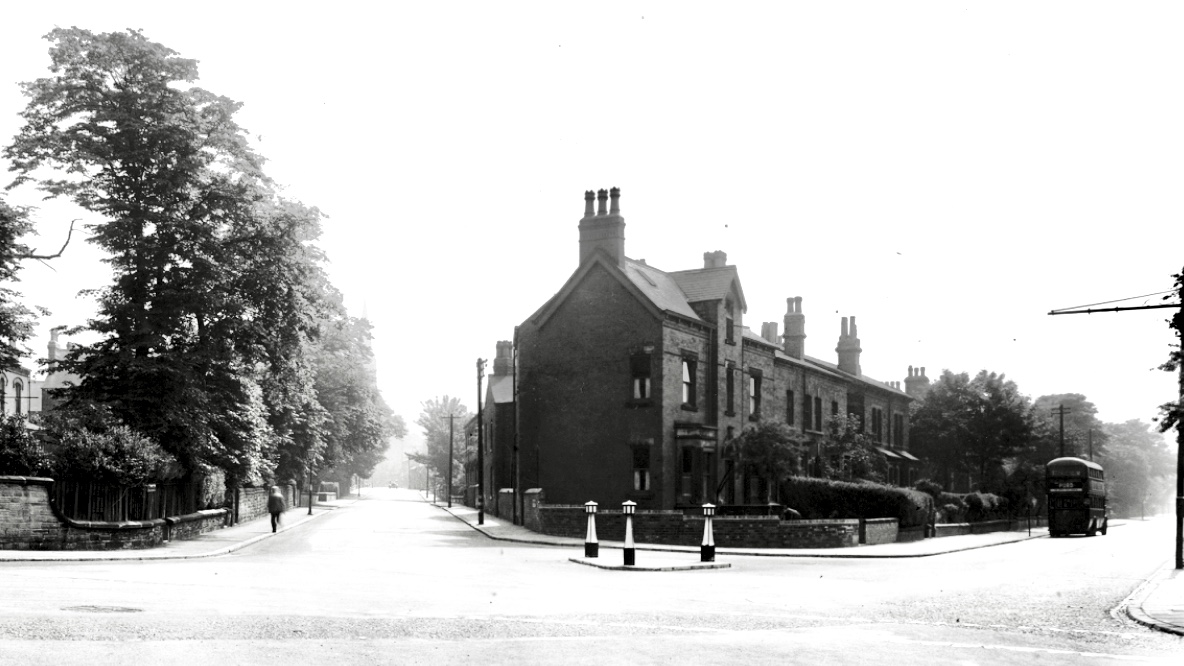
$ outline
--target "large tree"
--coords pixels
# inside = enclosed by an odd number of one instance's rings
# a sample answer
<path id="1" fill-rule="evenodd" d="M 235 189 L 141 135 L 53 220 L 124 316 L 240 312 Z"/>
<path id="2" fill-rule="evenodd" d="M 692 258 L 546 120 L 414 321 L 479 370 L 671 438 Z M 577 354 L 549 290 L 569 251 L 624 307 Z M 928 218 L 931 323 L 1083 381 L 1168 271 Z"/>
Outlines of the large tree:
<path id="1" fill-rule="evenodd" d="M 393 437 L 404 437 L 405 429 L 402 420 L 393 414 L 378 391 L 375 365 L 370 344 L 372 328 L 366 319 L 346 317 L 325 324 L 318 341 L 316 388 L 320 404 L 326 409 L 329 419 L 326 425 L 326 448 L 324 454 L 324 464 L 331 468 L 338 479 L 347 480 L 353 476 L 368 478 L 378 463 L 382 461 Z"/>
<path id="2" fill-rule="evenodd" d="M 21 243 L 21 238 L 33 230 L 26 209 L 11 207 L 0 198 L 0 369 L 14 368 L 20 364 L 20 359 L 29 352 L 24 343 L 32 336 L 33 311 L 18 302 L 20 294 L 7 285 L 17 282 L 22 259 L 28 257 L 28 248 Z"/>
<path id="3" fill-rule="evenodd" d="M 415 423 L 423 429 L 427 451 L 408 455 L 415 462 L 426 465 L 435 475 L 442 485 L 446 482 L 451 467 L 453 489 L 459 489 L 464 467 L 461 457 L 465 449 L 464 442 L 464 426 L 470 416 L 467 409 L 458 398 L 445 396 L 421 402 L 421 412 Z M 451 457 L 449 442 L 450 433 L 452 438 Z"/>
<path id="4" fill-rule="evenodd" d="M 81 375 L 81 383 L 67 392 L 67 405 L 106 404 L 119 419 L 162 445 L 190 471 L 212 464 L 227 471 L 228 483 L 267 480 L 283 445 L 302 438 L 306 457 L 314 456 L 326 417 L 315 399 L 313 369 L 305 357 L 316 321 L 322 319 L 320 255 L 310 244 L 319 234 L 320 211 L 280 199 L 234 118 L 240 104 L 189 84 L 197 79 L 197 64 L 135 31 L 97 34 L 84 29 L 56 29 L 49 33 L 52 76 L 22 85 L 30 101 L 22 114 L 25 124 L 5 152 L 17 176 L 14 185 L 32 181 L 51 196 L 67 197 L 100 217 L 90 239 L 107 252 L 114 283 L 95 291 L 100 312 L 84 327 L 99 334 L 98 342 L 77 347 L 60 362 L 61 369 Z"/>
<path id="5" fill-rule="evenodd" d="M 1106 453 L 1099 461 L 1105 469 L 1108 494 L 1108 506 L 1118 516 L 1132 517 L 1159 512 L 1171 495 L 1170 486 L 1173 456 L 1162 436 L 1151 425 L 1136 419 L 1119 424 L 1105 424 L 1104 428 L 1109 436 L 1109 443 Z"/>
<path id="6" fill-rule="evenodd" d="M 1034 425 L 1031 406 L 1027 398 L 1020 393 L 1016 384 L 997 373 L 981 371 L 972 379 L 965 373 L 954 373 L 946 369 L 927 393 L 924 401 L 914 407 L 911 423 L 910 439 L 912 450 L 930 463 L 934 475 L 947 490 L 962 486 L 965 478 L 965 490 L 995 491 L 1002 488 L 1006 471 L 1004 464 L 1033 443 Z"/>
<path id="7" fill-rule="evenodd" d="M 1053 442 L 1043 442 L 1040 452 L 1047 455 L 1041 462 L 1045 463 L 1060 455 L 1061 411 L 1063 407 L 1065 455 L 1086 458 L 1103 456 L 1108 434 L 1101 421 L 1096 418 L 1097 408 L 1083 394 L 1068 393 L 1040 396 L 1033 403 L 1033 416 L 1042 426 L 1042 439 L 1054 438 Z"/>

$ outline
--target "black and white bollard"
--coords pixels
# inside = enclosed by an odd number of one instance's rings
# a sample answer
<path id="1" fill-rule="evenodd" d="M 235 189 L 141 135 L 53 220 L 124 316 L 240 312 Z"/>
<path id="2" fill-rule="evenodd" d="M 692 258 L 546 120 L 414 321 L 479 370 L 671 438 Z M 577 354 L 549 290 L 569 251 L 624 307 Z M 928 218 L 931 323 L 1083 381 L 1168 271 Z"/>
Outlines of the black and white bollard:
<path id="1" fill-rule="evenodd" d="M 632 518 L 636 509 L 636 503 L 628 500 L 623 503 L 622 507 L 626 522 L 625 526 L 624 557 L 624 566 L 631 566 L 635 565 L 635 546 L 633 538 L 632 523 Z"/>
<path id="2" fill-rule="evenodd" d="M 585 557 L 590 558 L 598 558 L 598 543 L 595 526 L 595 515 L 598 504 L 594 501 L 590 501 L 585 504 L 585 511 L 587 515 L 587 528 L 585 542 Z"/>
<path id="3" fill-rule="evenodd" d="M 705 525 L 703 538 L 701 548 L 701 562 L 714 562 L 715 554 L 715 546 L 712 522 L 716 507 L 709 503 L 702 506 L 705 519 Z"/>

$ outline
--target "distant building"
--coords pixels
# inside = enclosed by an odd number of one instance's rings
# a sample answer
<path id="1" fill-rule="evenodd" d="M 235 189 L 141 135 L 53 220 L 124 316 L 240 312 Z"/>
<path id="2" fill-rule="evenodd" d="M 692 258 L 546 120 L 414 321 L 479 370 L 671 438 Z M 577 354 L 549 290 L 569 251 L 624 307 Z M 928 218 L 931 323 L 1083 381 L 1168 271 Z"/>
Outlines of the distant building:
<path id="1" fill-rule="evenodd" d="M 43 381 L 39 382 L 39 397 L 42 411 L 50 411 L 61 402 L 61 398 L 55 398 L 50 394 L 53 390 L 62 388 L 68 385 L 74 385 L 80 382 L 80 376 L 54 368 L 54 362 L 64 358 L 68 352 L 76 346 L 72 342 L 63 348 L 59 341 L 59 329 L 55 328 L 50 331 L 50 340 L 47 346 L 47 359 L 50 364 L 48 373 Z"/>
<path id="2" fill-rule="evenodd" d="M 0 370 L 0 416 L 21 415 L 27 415 L 40 410 L 40 397 L 34 394 L 33 388 L 35 383 L 31 379 L 29 370 L 23 367 L 18 366 Z"/>
<path id="3" fill-rule="evenodd" d="M 781 337 L 776 322 L 762 323 L 760 336 L 744 326 L 747 304 L 736 265 L 728 265 L 725 252 L 706 252 L 702 268 L 669 273 L 624 255 L 624 221 L 619 208 L 619 190 L 585 193 L 585 213 L 579 224 L 579 264 L 563 286 L 517 329 L 517 374 L 513 373 L 513 344 L 498 343 L 498 362 L 487 393 L 493 413 L 485 419 L 493 461 L 486 460 L 489 475 L 501 487 L 517 484 L 520 489 L 542 487 L 550 504 L 581 504 L 592 499 L 609 508 L 631 499 L 644 508 L 668 509 L 705 503 L 760 503 L 766 499 L 766 481 L 740 464 L 728 443 L 747 425 L 761 420 L 778 419 L 813 442 L 822 436 L 826 422 L 836 414 L 856 414 L 889 461 L 892 483 L 913 482 L 920 462 L 908 452 L 908 409 L 912 398 L 898 386 L 869 378 L 860 371 L 861 346 L 854 317 L 843 317 L 834 364 L 805 354 L 806 328 L 801 296 L 789 298 Z M 517 439 L 514 443 L 514 396 L 506 383 L 517 381 Z"/>

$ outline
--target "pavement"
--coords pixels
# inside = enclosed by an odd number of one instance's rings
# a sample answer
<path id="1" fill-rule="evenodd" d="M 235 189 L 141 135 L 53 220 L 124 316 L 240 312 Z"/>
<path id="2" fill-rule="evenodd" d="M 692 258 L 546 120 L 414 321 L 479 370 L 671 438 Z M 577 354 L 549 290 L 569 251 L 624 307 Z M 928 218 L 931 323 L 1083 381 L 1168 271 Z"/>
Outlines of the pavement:
<path id="1" fill-rule="evenodd" d="M 102 551 L 65 550 L 61 551 L 0 550 L 0 562 L 43 562 L 58 561 L 67 562 L 92 561 L 191 559 L 221 556 L 242 549 L 274 535 L 271 530 L 269 514 L 239 524 L 205 533 L 191 539 L 169 541 L 157 548 Z M 313 513 L 309 515 L 308 506 L 291 508 L 282 515 L 280 526 L 275 534 L 296 528 L 331 511 L 354 503 L 357 499 L 345 499 L 329 502 L 318 502 L 313 505 Z"/>
<path id="2" fill-rule="evenodd" d="M 455 503 L 451 508 L 441 500 L 434 505 L 488 538 L 501 541 L 568 548 L 579 553 L 567 559 L 575 563 L 607 569 L 637 571 L 666 571 L 724 567 L 725 561 L 710 567 L 700 561 L 700 547 L 634 543 L 636 564 L 628 567 L 616 564 L 618 558 L 604 550 L 624 549 L 624 542 L 599 540 L 600 558 L 584 558 L 584 540 L 539 534 L 489 514 L 478 525 L 478 511 Z M 267 515 L 231 527 L 206 533 L 192 539 L 171 541 L 155 549 L 110 551 L 46 551 L 0 550 L 0 562 L 55 562 L 185 559 L 216 557 L 242 549 L 273 536 Z M 730 556 L 853 558 L 908 558 L 927 557 L 1048 537 L 1047 529 L 1034 527 L 1028 530 L 942 537 L 909 542 L 826 549 L 716 548 L 716 560 L 725 560 Z M 1121 606 L 1130 618 L 1153 629 L 1184 636 L 1184 571 L 1165 565 L 1130 595 Z M 314 504 L 311 516 L 306 507 L 296 507 L 284 513 L 279 532 L 298 528 L 332 511 L 353 504 L 356 498 Z M 1121 521 L 1112 521 L 1110 528 L 1122 527 Z"/>

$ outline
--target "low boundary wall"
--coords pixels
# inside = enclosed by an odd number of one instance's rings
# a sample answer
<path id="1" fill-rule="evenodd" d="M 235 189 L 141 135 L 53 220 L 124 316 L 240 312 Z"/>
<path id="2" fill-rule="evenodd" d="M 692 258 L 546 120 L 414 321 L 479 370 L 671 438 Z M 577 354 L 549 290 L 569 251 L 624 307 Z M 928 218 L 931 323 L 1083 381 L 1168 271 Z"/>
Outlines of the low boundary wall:
<path id="1" fill-rule="evenodd" d="M 228 512 L 224 509 L 204 510 L 181 516 L 143 521 L 106 522 L 73 520 L 62 515 L 50 500 L 50 488 L 54 479 L 39 477 L 0 476 L 0 550 L 106 550 L 141 549 L 161 546 L 166 540 L 191 538 L 199 534 L 223 527 Z"/>
<path id="2" fill-rule="evenodd" d="M 860 520 L 783 520 L 775 516 L 718 516 L 713 519 L 713 537 L 717 547 L 782 548 L 829 548 L 858 546 Z M 702 542 L 705 519 L 701 516 L 687 516 L 681 511 L 638 511 L 633 517 L 633 535 L 636 542 L 668 545 L 699 546 Z M 540 532 L 549 535 L 583 539 L 586 533 L 587 519 L 583 506 L 541 505 L 537 509 Z M 597 538 L 615 541 L 624 541 L 625 517 L 620 510 L 602 511 L 596 513 Z"/>

